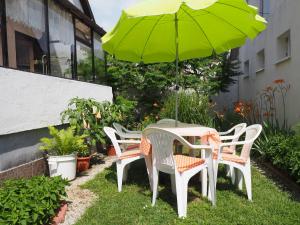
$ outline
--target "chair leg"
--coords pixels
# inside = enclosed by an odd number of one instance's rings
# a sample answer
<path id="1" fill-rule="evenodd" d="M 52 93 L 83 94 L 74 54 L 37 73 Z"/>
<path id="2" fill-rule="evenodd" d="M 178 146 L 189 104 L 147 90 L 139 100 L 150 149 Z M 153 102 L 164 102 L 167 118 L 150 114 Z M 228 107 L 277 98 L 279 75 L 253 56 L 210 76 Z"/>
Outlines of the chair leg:
<path id="1" fill-rule="evenodd" d="M 123 174 L 124 166 L 121 162 L 117 162 L 116 164 L 117 168 L 117 175 L 118 191 L 121 192 L 122 190 L 122 184 Z"/>
<path id="2" fill-rule="evenodd" d="M 152 166 L 152 162 L 151 158 L 147 156 L 147 157 L 144 158 L 145 160 L 146 167 L 148 175 L 150 187 L 151 191 L 153 191 L 152 177 L 153 175 L 151 174 L 153 174 L 152 170 L 153 170 Z"/>
<path id="3" fill-rule="evenodd" d="M 188 192 L 188 181 L 185 180 L 185 179 L 181 179 L 183 180 L 182 185 L 182 214 L 178 216 L 181 217 L 186 217 L 187 213 L 187 208 Z"/>
<path id="4" fill-rule="evenodd" d="M 215 184 L 214 182 L 215 185 L 215 189 L 217 185 L 218 171 L 218 161 L 213 161 L 213 166 L 214 180 Z"/>
<path id="5" fill-rule="evenodd" d="M 242 190 L 243 188 L 243 175 L 242 171 L 241 171 L 238 169 L 235 170 L 236 178 L 235 176 L 236 181 L 236 185 L 237 185 L 239 190 Z"/>
<path id="6" fill-rule="evenodd" d="M 184 208 L 183 203 L 183 184 L 182 180 L 180 176 L 175 175 L 176 188 L 177 204 L 178 215 L 179 217 L 183 217 L 184 213 L 183 212 Z"/>
<path id="7" fill-rule="evenodd" d="M 231 167 L 229 165 L 225 165 L 226 171 L 226 175 L 227 177 L 231 177 Z"/>
<path id="8" fill-rule="evenodd" d="M 236 175 L 235 171 L 236 172 L 234 167 L 230 166 L 231 180 L 232 184 L 235 184 Z"/>
<path id="9" fill-rule="evenodd" d="M 159 175 L 159 171 L 155 168 L 153 168 L 152 181 L 153 194 L 152 199 L 152 206 L 156 205 L 155 204 L 158 192 L 158 185 Z"/>
<path id="10" fill-rule="evenodd" d="M 244 171 L 244 175 L 245 183 L 248 199 L 250 201 L 252 201 L 252 188 L 251 173 L 251 169 L 250 164 L 248 167 L 247 165 Z"/>

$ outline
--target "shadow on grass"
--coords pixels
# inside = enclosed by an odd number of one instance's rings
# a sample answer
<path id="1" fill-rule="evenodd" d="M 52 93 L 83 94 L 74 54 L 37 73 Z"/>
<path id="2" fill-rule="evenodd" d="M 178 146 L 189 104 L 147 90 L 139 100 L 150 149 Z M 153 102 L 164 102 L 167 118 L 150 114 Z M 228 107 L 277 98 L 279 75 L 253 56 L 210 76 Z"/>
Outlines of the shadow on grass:
<path id="1" fill-rule="evenodd" d="M 127 185 L 135 185 L 139 187 L 139 193 L 140 193 L 150 198 L 149 201 L 152 201 L 152 194 L 150 190 L 149 180 L 148 177 L 144 160 L 138 160 L 138 161 L 131 163 L 128 173 L 127 181 L 123 182 L 123 188 Z M 159 193 L 158 198 L 169 204 L 177 214 L 177 202 L 176 195 L 173 194 L 171 188 L 171 182 L 170 175 L 160 172 L 159 179 Z M 230 178 L 226 177 L 224 168 L 220 167 L 218 175 L 217 192 L 222 191 L 229 191 L 243 198 L 247 199 L 247 195 L 242 191 L 239 190 L 236 186 L 232 184 Z M 189 183 L 188 196 L 188 203 L 195 201 L 202 201 L 210 204 L 209 200 L 201 195 L 201 183 L 199 180 L 199 174 L 197 174 L 193 177 L 192 177 Z M 117 183 L 116 164 L 108 168 L 108 172 L 105 176 L 105 179 L 110 182 L 117 187 Z"/>

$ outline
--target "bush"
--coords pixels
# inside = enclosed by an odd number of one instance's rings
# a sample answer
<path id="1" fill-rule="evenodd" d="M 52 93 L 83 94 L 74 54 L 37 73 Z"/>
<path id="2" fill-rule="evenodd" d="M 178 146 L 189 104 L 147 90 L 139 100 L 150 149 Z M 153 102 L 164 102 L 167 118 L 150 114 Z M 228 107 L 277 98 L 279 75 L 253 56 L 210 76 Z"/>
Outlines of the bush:
<path id="1" fill-rule="evenodd" d="M 179 92 L 178 120 L 182 122 L 196 124 L 213 127 L 214 123 L 213 118 L 210 113 L 212 107 L 209 101 L 208 97 L 199 95 L 195 93 L 191 93 L 181 92 L 180 94 Z M 164 105 L 160 114 L 160 118 L 170 118 L 175 119 L 176 95 L 174 93 L 169 95 L 165 101 Z"/>
<path id="2" fill-rule="evenodd" d="M 254 145 L 254 153 L 257 153 L 265 159 L 271 162 L 275 166 L 279 168 L 283 169 L 287 171 L 300 183 L 300 151 L 299 140 L 297 136 L 291 133 L 277 132 L 272 133 L 268 133 L 264 132 L 260 138 L 256 142 Z"/>
<path id="3" fill-rule="evenodd" d="M 4 183 L 0 189 L 0 224 L 49 224 L 59 208 L 63 197 L 66 197 L 65 186 L 69 183 L 66 181 L 59 177 L 50 178 L 48 177 L 41 176 L 29 179 L 9 180 Z"/>

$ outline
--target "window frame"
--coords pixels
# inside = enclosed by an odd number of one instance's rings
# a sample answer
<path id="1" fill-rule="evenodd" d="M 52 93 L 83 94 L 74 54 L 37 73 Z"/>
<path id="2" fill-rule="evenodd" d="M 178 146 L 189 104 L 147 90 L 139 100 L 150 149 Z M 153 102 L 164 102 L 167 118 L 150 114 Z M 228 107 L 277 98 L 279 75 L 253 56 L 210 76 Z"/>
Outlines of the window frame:
<path id="1" fill-rule="evenodd" d="M 74 30 L 74 49 L 71 50 L 72 65 L 71 69 L 72 73 L 72 78 L 63 77 L 59 76 L 55 76 L 55 77 L 63 79 L 74 80 L 78 81 L 77 76 L 77 67 L 76 40 L 90 47 L 92 54 L 92 82 L 95 83 L 96 79 L 95 69 L 94 48 L 94 33 L 97 33 L 101 38 L 106 32 L 100 27 L 92 20 L 85 22 L 82 18 L 81 20 L 82 15 L 77 15 L 73 11 L 72 6 L 70 9 L 66 7 L 66 3 L 55 0 L 51 0 L 56 4 L 57 4 L 64 10 L 68 12 L 72 15 L 72 22 Z M 0 13 L 2 24 L 1 30 L 2 46 L 2 52 L 0 52 L 3 56 L 3 65 L 0 65 L 0 67 L 7 68 L 19 71 L 23 71 L 16 68 L 10 68 L 8 60 L 8 49 L 7 30 L 6 7 L 5 3 L 9 0 L 0 0 Z M 49 16 L 49 4 L 48 0 L 43 0 L 44 5 L 45 9 L 45 29 L 47 45 L 47 55 L 48 59 L 47 63 L 48 69 L 47 74 L 42 74 L 38 72 L 30 72 L 30 73 L 48 76 L 53 76 L 55 75 L 51 75 L 51 69 L 50 46 L 50 39 Z M 78 20 L 85 25 L 90 28 L 91 35 L 91 43 L 88 43 L 80 38 L 76 36 L 76 20 Z M 80 82 L 85 82 L 84 80 Z"/>

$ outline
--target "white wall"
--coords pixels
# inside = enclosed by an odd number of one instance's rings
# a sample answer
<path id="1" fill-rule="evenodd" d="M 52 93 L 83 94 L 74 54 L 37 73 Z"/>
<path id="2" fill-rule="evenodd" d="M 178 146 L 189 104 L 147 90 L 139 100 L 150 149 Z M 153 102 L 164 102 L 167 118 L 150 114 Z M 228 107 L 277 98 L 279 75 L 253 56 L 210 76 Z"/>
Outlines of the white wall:
<path id="1" fill-rule="evenodd" d="M 113 97 L 111 87 L 71 80 L 18 71 L 4 68 L 0 68 L 0 135 L 8 134 L 35 129 L 46 127 L 50 125 L 61 125 L 60 114 L 67 106 L 70 99 L 74 97 L 89 98 L 93 98 L 99 101 L 103 101 L 105 100 L 112 101 Z"/>
<path id="2" fill-rule="evenodd" d="M 240 49 L 240 54 L 241 68 L 243 71 L 243 65 L 245 61 L 249 60 L 250 64 L 250 76 L 248 77 L 241 76 L 239 79 L 239 86 L 235 85 L 231 90 L 231 97 L 227 99 L 232 99 L 239 94 L 240 100 L 254 100 L 259 92 L 268 86 L 272 84 L 275 79 L 284 79 L 286 83 L 291 84 L 291 88 L 287 96 L 287 115 L 288 123 L 292 125 L 300 121 L 300 47 L 300 0 L 270 0 L 271 6 L 271 11 L 269 17 L 268 26 L 267 30 L 260 35 L 253 41 L 247 41 L 246 45 Z M 291 42 L 291 57 L 279 63 L 278 64 L 277 51 L 277 38 L 288 30 L 290 30 Z M 265 50 L 265 65 L 264 70 L 257 72 L 256 54 L 263 49 Z M 249 4 L 257 5 L 258 0 L 249 0 Z M 278 111 L 282 110 L 282 105 L 279 101 Z M 220 99 L 224 98 L 224 95 L 221 95 Z M 226 103 L 232 105 L 231 101 Z M 225 103 L 221 101 L 220 104 Z"/>

